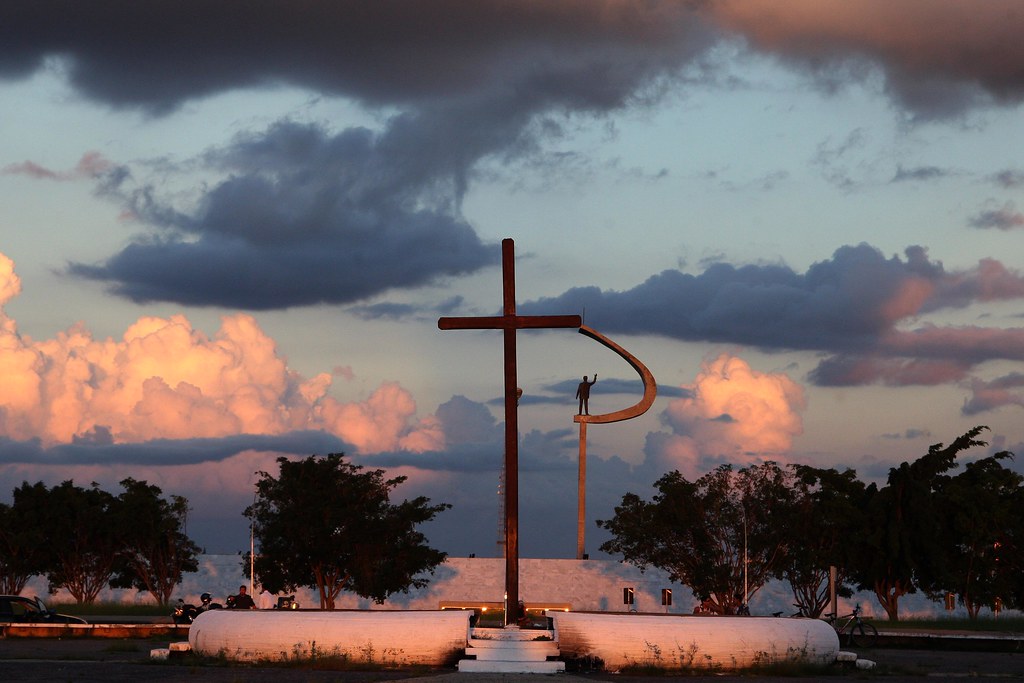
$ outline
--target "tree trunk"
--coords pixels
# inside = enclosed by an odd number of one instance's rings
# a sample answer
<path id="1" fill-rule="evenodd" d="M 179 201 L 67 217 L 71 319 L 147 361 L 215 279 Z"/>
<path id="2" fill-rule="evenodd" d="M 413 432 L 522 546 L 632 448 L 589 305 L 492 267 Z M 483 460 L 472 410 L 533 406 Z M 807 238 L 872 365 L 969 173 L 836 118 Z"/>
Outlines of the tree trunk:
<path id="1" fill-rule="evenodd" d="M 876 581 L 874 587 L 875 594 L 880 604 L 886 612 L 890 621 L 899 621 L 899 609 L 898 601 L 900 597 L 906 593 L 900 581 L 896 581 L 891 584 L 884 581 Z"/>

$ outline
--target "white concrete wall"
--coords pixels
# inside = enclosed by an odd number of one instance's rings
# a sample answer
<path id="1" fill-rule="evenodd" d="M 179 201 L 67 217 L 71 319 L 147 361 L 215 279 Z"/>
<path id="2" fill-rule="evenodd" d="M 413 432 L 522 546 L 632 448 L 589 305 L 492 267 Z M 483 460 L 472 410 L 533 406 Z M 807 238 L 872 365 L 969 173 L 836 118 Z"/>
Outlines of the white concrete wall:
<path id="1" fill-rule="evenodd" d="M 674 605 L 667 611 L 674 614 L 690 614 L 696 602 L 689 588 L 669 582 L 664 572 L 653 569 L 641 574 L 635 567 L 611 560 L 535 559 L 520 559 L 520 594 L 526 602 L 538 602 L 555 599 L 570 602 L 576 610 L 623 611 L 621 588 L 632 585 L 636 590 L 635 609 L 639 612 L 662 613 L 666 611 L 660 604 L 661 588 L 673 588 Z M 501 603 L 504 587 L 504 560 L 500 558 L 450 558 L 430 577 L 430 585 L 424 589 L 392 596 L 383 606 L 353 595 L 342 595 L 339 607 L 365 609 L 436 609 L 442 600 L 475 600 Z M 242 572 L 242 555 L 201 555 L 199 572 L 187 574 L 174 596 L 196 604 L 202 592 L 210 592 L 219 603 L 248 581 Z M 793 598 L 788 585 L 774 580 L 751 598 L 751 612 L 757 615 L 769 615 L 777 611 L 791 615 Z M 947 612 L 920 592 L 900 598 L 901 617 L 966 617 L 966 611 L 958 605 L 955 611 Z M 840 613 L 848 613 L 856 602 L 862 605 L 865 616 L 885 619 L 885 615 L 871 592 L 860 592 L 851 598 L 840 600 Z M 25 595 L 42 597 L 46 602 L 68 602 L 73 600 L 64 590 L 49 596 L 45 577 L 34 577 L 24 591 Z M 152 602 L 151 596 L 133 589 L 104 589 L 99 600 L 127 603 Z M 314 591 L 298 590 L 297 599 L 304 608 L 317 608 L 318 599 Z M 1004 616 L 1020 616 L 1020 611 L 1006 610 Z M 991 613 L 985 610 L 983 616 L 990 617 Z"/>
<path id="2" fill-rule="evenodd" d="M 193 650 L 200 654 L 244 661 L 271 660 L 305 660 L 315 657 L 341 657 L 349 661 L 393 665 L 452 665 L 466 649 L 469 625 L 469 611 L 423 611 L 413 612 L 379 611 L 370 612 L 348 611 L 321 612 L 213 610 L 199 615 L 190 627 L 189 642 Z"/>
<path id="3" fill-rule="evenodd" d="M 519 559 L 520 599 L 529 604 L 546 603 L 569 603 L 572 610 L 665 612 L 666 608 L 661 605 L 661 589 L 673 589 L 673 605 L 667 609 L 673 613 L 691 613 L 693 606 L 692 591 L 678 584 L 673 584 L 661 570 L 650 570 L 642 574 L 635 566 L 613 561 L 562 559 Z M 424 589 L 392 596 L 382 608 L 391 609 L 436 609 L 442 601 L 493 602 L 501 603 L 503 599 L 505 562 L 503 558 L 449 558 L 436 572 L 429 586 Z M 634 588 L 634 605 L 623 605 L 623 590 L 626 586 Z M 371 605 L 348 596 L 344 605 L 354 607 Z"/>
<path id="4" fill-rule="evenodd" d="M 605 670 L 614 671 L 629 666 L 647 666 L 671 669 L 728 670 L 788 661 L 827 664 L 834 662 L 840 644 L 833 628 L 821 620 L 762 617 L 740 617 L 552 612 L 558 645 L 563 658 L 585 658 L 602 660 Z"/>

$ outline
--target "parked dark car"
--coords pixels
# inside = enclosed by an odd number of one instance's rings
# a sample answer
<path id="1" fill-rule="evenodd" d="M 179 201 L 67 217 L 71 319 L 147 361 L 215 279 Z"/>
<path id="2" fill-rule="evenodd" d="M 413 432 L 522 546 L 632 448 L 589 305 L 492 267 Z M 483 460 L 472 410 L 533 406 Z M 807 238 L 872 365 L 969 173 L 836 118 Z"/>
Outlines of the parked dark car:
<path id="1" fill-rule="evenodd" d="M 27 623 L 39 623 L 86 624 L 85 620 L 75 616 L 59 614 L 47 608 L 41 599 L 12 595 L 0 595 L 0 622 Z"/>

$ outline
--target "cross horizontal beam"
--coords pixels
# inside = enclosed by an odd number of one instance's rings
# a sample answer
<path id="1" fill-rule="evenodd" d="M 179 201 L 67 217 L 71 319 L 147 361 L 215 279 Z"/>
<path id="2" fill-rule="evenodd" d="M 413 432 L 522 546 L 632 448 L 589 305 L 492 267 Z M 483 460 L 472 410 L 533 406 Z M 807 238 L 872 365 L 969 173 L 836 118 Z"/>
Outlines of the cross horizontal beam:
<path id="1" fill-rule="evenodd" d="M 583 322 L 580 315 L 527 316 L 511 315 L 504 316 L 464 317 L 443 317 L 438 320 L 438 327 L 442 330 L 477 329 L 529 329 L 552 328 L 580 328 Z"/>

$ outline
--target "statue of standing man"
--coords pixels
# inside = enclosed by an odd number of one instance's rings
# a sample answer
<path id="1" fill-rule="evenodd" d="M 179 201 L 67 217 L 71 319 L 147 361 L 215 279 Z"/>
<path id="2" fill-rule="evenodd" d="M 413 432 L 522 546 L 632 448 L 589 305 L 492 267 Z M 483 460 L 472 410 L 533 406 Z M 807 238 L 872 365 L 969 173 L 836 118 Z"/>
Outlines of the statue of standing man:
<path id="1" fill-rule="evenodd" d="M 591 386 L 597 382 L 597 373 L 595 373 L 593 381 L 588 381 L 588 376 L 584 376 L 582 381 L 578 386 L 576 396 L 579 400 L 579 404 L 578 415 L 584 414 L 589 415 L 589 398 Z"/>

